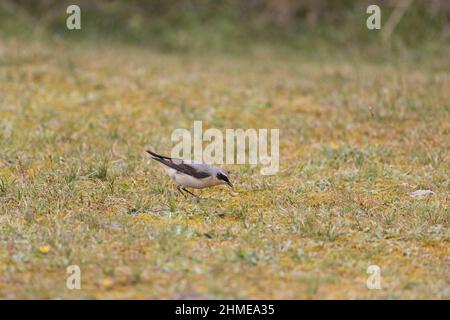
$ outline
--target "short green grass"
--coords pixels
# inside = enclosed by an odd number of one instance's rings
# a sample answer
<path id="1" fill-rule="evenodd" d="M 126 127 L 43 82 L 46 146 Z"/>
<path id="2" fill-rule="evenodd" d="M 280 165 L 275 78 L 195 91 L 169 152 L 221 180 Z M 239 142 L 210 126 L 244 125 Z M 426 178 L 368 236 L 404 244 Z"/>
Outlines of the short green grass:
<path id="1" fill-rule="evenodd" d="M 0 298 L 251 298 L 265 299 L 332 298 L 450 298 L 449 272 L 450 106 L 450 64 L 447 58 L 371 63 L 366 60 L 344 59 L 306 60 L 301 54 L 279 55 L 268 49 L 255 56 L 174 54 L 168 55 L 137 48 L 69 44 L 59 40 L 48 43 L 7 39 L 0 43 Z M 203 201 L 180 197 L 160 166 L 143 152 L 149 147 L 167 155 L 171 148 L 170 134 L 176 128 L 192 128 L 193 120 L 203 120 L 205 127 L 226 128 L 280 128 L 280 172 L 273 176 L 260 176 L 258 167 L 230 166 L 240 196 L 232 198 L 224 187 L 202 191 Z M 367 267 L 373 263 L 381 267 L 382 290 L 366 289 Z M 81 267 L 81 290 L 66 289 L 66 267 L 75 264 Z M 409 193 L 418 189 L 432 189 L 436 194 L 422 198 L 410 198 Z"/>

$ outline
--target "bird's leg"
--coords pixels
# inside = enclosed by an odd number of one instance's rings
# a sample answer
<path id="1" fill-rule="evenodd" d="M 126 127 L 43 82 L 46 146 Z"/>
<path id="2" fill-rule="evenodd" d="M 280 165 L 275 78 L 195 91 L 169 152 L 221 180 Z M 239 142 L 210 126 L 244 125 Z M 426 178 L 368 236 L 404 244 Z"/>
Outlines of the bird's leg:
<path id="1" fill-rule="evenodd" d="M 193 193 L 185 188 L 186 187 L 182 187 L 182 191 L 183 190 L 195 197 L 198 198 L 198 196 Z"/>
<path id="2" fill-rule="evenodd" d="M 177 190 L 186 198 L 186 196 L 182 191 L 183 188 L 181 186 L 177 186 Z"/>

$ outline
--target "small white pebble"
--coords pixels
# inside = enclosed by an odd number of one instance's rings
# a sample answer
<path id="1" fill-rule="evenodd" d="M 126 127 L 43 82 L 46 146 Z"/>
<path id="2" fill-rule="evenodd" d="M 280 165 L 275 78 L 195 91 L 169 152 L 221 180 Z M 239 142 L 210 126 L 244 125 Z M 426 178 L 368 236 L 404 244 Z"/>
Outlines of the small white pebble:
<path id="1" fill-rule="evenodd" d="M 417 190 L 415 191 L 410 193 L 409 195 L 413 197 L 424 196 L 434 194 L 434 192 L 430 190 Z"/>

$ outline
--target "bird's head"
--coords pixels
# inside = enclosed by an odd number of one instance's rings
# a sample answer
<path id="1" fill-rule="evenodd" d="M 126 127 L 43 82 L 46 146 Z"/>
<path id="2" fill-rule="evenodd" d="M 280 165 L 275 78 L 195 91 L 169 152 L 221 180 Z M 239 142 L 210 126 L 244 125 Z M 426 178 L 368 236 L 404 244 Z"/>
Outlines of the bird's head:
<path id="1" fill-rule="evenodd" d="M 223 169 L 221 169 L 217 172 L 216 177 L 220 183 L 225 184 L 227 184 L 234 192 L 234 188 L 231 182 L 230 183 L 229 172 Z"/>

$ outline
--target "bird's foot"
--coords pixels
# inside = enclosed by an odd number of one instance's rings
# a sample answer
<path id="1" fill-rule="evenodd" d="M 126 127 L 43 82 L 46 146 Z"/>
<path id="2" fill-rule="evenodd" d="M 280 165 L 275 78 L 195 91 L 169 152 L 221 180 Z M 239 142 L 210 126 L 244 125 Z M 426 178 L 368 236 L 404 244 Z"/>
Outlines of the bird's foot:
<path id="1" fill-rule="evenodd" d="M 192 192 L 187 189 L 184 187 L 180 188 L 184 191 L 197 198 L 200 198 Z"/>
<path id="2" fill-rule="evenodd" d="M 184 198 L 188 198 L 187 197 L 183 192 L 182 190 L 184 189 L 180 186 L 177 186 L 177 190 L 182 194 Z"/>

